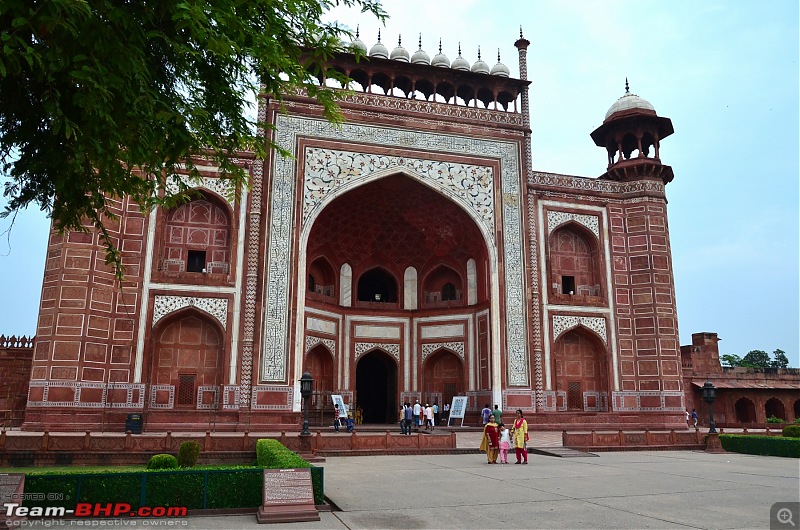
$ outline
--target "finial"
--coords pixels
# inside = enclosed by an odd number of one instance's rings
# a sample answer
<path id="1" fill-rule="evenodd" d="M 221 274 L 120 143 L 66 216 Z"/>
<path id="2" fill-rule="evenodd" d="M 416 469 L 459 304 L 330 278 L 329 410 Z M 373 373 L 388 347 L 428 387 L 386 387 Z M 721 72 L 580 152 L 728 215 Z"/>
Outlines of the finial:
<path id="1" fill-rule="evenodd" d="M 439 48 L 439 54 L 443 53 L 442 52 L 442 41 L 440 37 Z"/>
<path id="2" fill-rule="evenodd" d="M 357 40 L 359 37 L 359 25 L 357 25 L 356 36 Z"/>
<path id="3" fill-rule="evenodd" d="M 380 27 L 378 30 L 378 43 L 382 42 L 381 41 L 381 36 Z"/>
<path id="4" fill-rule="evenodd" d="M 625 85 L 625 93 L 628 94 L 629 94 L 629 86 L 628 79 L 626 76 Z"/>
<path id="5" fill-rule="evenodd" d="M 480 46 L 478 46 L 478 61 L 482 60 L 481 59 L 481 55 Z"/>
<path id="6" fill-rule="evenodd" d="M 520 37 L 521 39 L 525 37 L 523 37 L 523 32 L 521 24 L 520 27 Z"/>
<path id="7" fill-rule="evenodd" d="M 461 46 L 459 41 L 458 50 L 459 58 L 461 55 Z"/>
<path id="8" fill-rule="evenodd" d="M 499 64 L 501 62 L 500 57 L 500 51 L 498 47 L 497 60 Z"/>
<path id="9" fill-rule="evenodd" d="M 419 47 L 420 51 L 422 49 L 421 44 L 421 32 L 419 35 Z"/>
<path id="10" fill-rule="evenodd" d="M 401 47 L 401 35 L 399 35 L 398 38 L 398 47 Z"/>

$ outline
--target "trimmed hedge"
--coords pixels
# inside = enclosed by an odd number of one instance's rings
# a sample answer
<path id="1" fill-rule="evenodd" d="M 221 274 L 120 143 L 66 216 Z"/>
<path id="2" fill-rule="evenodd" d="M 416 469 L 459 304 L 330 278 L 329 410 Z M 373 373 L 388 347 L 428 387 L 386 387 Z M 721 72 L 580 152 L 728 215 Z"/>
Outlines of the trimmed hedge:
<path id="1" fill-rule="evenodd" d="M 156 454 L 151 457 L 147 465 L 147 470 L 177 469 L 179 465 L 177 458 L 170 454 Z"/>
<path id="2" fill-rule="evenodd" d="M 180 446 L 177 459 L 178 465 L 182 468 L 190 468 L 195 466 L 200 455 L 201 447 L 197 441 L 193 440 L 183 442 Z"/>
<path id="3" fill-rule="evenodd" d="M 190 510 L 200 509 L 254 508 L 261 505 L 263 493 L 263 468 L 310 468 L 315 504 L 324 504 L 324 467 L 315 467 L 275 440 L 266 439 L 257 441 L 258 467 L 248 466 L 228 466 L 205 470 L 174 469 L 150 470 L 139 472 L 74 473 L 52 472 L 26 474 L 25 493 L 32 495 L 25 500 L 25 506 L 61 506 L 73 510 L 78 502 L 105 503 L 129 503 L 134 509 L 140 506 L 183 506 Z M 171 455 L 154 455 L 150 462 L 174 462 L 177 467 L 177 459 Z"/>
<path id="4" fill-rule="evenodd" d="M 743 435 L 727 434 L 720 434 L 719 437 L 723 448 L 727 451 L 746 454 L 800 458 L 800 439 L 772 436 Z"/>
<path id="5" fill-rule="evenodd" d="M 800 438 L 800 425 L 790 425 L 783 428 L 782 435 L 786 437 Z"/>

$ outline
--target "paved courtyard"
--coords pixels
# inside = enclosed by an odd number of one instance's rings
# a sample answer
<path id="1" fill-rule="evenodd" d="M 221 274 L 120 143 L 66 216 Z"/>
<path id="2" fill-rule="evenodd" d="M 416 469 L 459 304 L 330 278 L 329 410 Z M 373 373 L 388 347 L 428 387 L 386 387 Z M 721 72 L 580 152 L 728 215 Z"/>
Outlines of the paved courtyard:
<path id="1" fill-rule="evenodd" d="M 563 458 L 530 455 L 529 465 L 486 465 L 484 455 L 344 457 L 328 459 L 325 465 L 325 492 L 341 511 L 322 513 L 320 522 L 271 525 L 272 528 L 396 529 L 423 528 L 507 529 L 520 528 L 770 528 L 770 507 L 776 502 L 800 502 L 800 462 L 795 459 L 682 451 L 600 453 L 597 457 Z M 188 519 L 191 528 L 256 528 L 255 515 Z M 792 522 L 800 524 L 795 511 Z"/>

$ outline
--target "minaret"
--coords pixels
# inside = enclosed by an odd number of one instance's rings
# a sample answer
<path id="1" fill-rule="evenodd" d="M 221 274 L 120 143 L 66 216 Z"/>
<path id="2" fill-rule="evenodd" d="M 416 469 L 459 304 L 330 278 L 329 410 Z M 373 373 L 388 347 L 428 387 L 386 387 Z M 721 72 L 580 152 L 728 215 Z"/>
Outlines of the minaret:
<path id="1" fill-rule="evenodd" d="M 624 95 L 617 100 L 609 109 L 601 126 L 591 133 L 591 137 L 598 146 L 606 148 L 608 156 L 608 170 L 601 178 L 622 181 L 630 181 L 651 178 L 659 178 L 665 184 L 671 181 L 674 175 L 671 167 L 660 163 L 660 141 L 674 132 L 670 118 L 658 116 L 651 103 L 630 92 L 627 77 Z"/>
<path id="2" fill-rule="evenodd" d="M 528 86 L 522 88 L 521 97 L 521 110 L 524 124 L 526 129 L 524 135 L 526 181 L 527 175 L 532 169 L 531 136 L 529 97 Z M 528 40 L 523 37 L 522 27 L 520 25 L 520 37 L 514 44 L 518 50 L 519 56 L 520 79 L 527 81 L 527 49 L 530 44 Z"/>

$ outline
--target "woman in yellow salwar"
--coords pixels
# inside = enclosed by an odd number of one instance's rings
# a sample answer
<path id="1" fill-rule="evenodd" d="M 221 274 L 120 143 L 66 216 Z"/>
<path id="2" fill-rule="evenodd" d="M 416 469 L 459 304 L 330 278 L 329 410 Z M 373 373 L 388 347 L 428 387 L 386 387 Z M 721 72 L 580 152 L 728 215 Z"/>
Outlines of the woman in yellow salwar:
<path id="1" fill-rule="evenodd" d="M 499 426 L 495 421 L 493 416 L 490 415 L 489 421 L 485 426 L 482 441 L 479 450 L 487 452 L 487 464 L 497 464 L 497 459 L 499 451 Z"/>
<path id="2" fill-rule="evenodd" d="M 512 434 L 513 445 L 514 445 L 516 456 L 516 464 L 528 464 L 528 459 L 527 442 L 529 439 L 527 422 L 523 415 L 522 410 L 518 409 L 516 412 L 516 418 L 513 425 Z"/>

